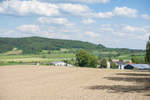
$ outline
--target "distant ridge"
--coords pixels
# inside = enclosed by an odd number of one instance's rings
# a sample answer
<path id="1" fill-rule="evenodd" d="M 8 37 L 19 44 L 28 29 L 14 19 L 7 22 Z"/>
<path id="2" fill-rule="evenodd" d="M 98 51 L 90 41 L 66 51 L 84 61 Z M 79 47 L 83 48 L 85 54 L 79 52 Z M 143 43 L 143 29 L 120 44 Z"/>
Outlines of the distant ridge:
<path id="1" fill-rule="evenodd" d="M 12 50 L 14 48 L 18 48 L 19 50 L 23 50 L 23 53 L 37 53 L 41 51 L 42 50 L 57 50 L 63 48 L 69 48 L 67 49 L 75 48 L 88 49 L 86 50 L 97 49 L 104 49 L 105 47 L 101 44 L 97 45 L 92 43 L 80 41 L 74 40 L 55 39 L 46 38 L 40 37 L 30 37 L 16 38 L 0 37 L 0 53 L 6 52 Z"/>

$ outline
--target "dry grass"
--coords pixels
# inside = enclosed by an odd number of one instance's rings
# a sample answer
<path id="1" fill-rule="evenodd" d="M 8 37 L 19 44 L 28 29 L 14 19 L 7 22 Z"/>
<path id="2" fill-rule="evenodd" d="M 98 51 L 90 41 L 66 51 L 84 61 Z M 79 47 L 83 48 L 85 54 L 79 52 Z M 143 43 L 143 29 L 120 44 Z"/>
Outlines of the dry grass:
<path id="1" fill-rule="evenodd" d="M 150 80 L 150 72 L 143 72 L 120 70 L 95 69 L 90 68 L 62 67 L 37 66 L 4 66 L 6 67 L 1 66 L 0 69 L 0 100 L 150 100 L 150 89 L 149 84 Z M 148 84 L 148 85 L 145 85 L 145 83 Z"/>

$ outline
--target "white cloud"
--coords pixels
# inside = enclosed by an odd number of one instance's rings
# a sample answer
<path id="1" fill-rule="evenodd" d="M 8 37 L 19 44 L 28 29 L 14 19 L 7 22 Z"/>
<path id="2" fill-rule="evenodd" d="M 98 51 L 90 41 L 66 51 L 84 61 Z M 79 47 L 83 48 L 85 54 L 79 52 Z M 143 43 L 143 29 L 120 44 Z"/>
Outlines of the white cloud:
<path id="1" fill-rule="evenodd" d="M 54 4 L 46 2 L 42 2 L 35 0 L 27 1 L 15 0 L 11 0 L 9 1 L 4 1 L 1 3 L 0 4 L 0 13 L 4 14 L 8 14 L 23 15 L 34 14 L 46 16 L 51 16 L 60 15 L 60 11 L 69 13 L 75 15 L 84 15 L 86 12 L 86 14 L 90 12 L 90 8 L 89 10 L 88 6 L 79 4 L 65 3 L 59 3 Z"/>
<path id="2" fill-rule="evenodd" d="M 146 32 L 145 28 L 141 27 L 135 27 L 127 25 L 128 26 L 124 26 L 123 29 L 124 31 L 133 32 Z"/>
<path id="3" fill-rule="evenodd" d="M 107 3 L 111 1 L 109 0 L 55 0 L 53 1 L 64 2 L 76 2 L 79 3 L 77 2 L 82 3 Z"/>
<path id="4" fill-rule="evenodd" d="M 110 17 L 114 16 L 112 12 L 103 12 L 105 13 L 99 12 L 100 13 L 96 14 L 96 17 L 103 18 L 112 18 Z"/>
<path id="5" fill-rule="evenodd" d="M 95 20 L 89 18 L 87 19 L 83 19 L 82 22 L 84 24 L 89 24 L 96 23 Z"/>
<path id="6" fill-rule="evenodd" d="M 30 14 L 35 14 L 47 16 L 59 15 L 60 14 L 57 6 L 54 4 L 47 3 L 41 2 L 34 0 L 29 1 L 13 0 L 9 0 L 11 1 L 6 2 L 8 1 L 2 1 L 4 2 L 0 3 L 0 13 L 9 14 L 25 15 Z"/>
<path id="7" fill-rule="evenodd" d="M 3 13 L 4 11 L 4 9 L 0 3 L 0 13 Z"/>
<path id="8" fill-rule="evenodd" d="M 117 25 L 113 25 L 107 24 L 109 25 L 105 24 L 107 25 L 103 24 L 105 25 L 101 25 L 99 29 L 99 33 L 103 34 L 104 38 L 106 36 L 114 38 L 113 37 L 120 39 L 120 40 L 126 38 L 124 37 L 128 37 L 128 40 L 134 40 L 132 39 L 141 40 L 143 41 L 147 40 L 148 37 L 150 32 L 149 27 L 150 26 L 140 26 L 142 27 L 138 26 L 123 25 L 119 25 L 115 26 Z"/>
<path id="9" fill-rule="evenodd" d="M 68 13 L 72 15 L 88 17 L 106 18 L 110 18 L 114 16 L 119 16 L 136 17 L 137 15 L 137 11 L 138 10 L 125 7 L 116 7 L 113 11 L 105 12 L 101 12 L 97 13 L 92 11 L 87 5 L 80 4 L 68 3 L 56 3 L 52 4 L 52 3 L 45 2 L 34 0 L 30 0 L 26 1 L 22 0 L 12 0 L 8 1 L 4 1 L 0 3 L 0 14 L 6 14 L 23 15 L 28 15 L 35 14 L 45 16 L 56 16 L 63 14 Z M 92 0 L 83 0 L 83 2 L 87 1 L 88 2 L 95 2 Z M 97 0 L 97 2 L 104 1 L 102 2 L 110 1 L 108 0 Z M 143 15 L 144 18 L 149 18 L 149 16 L 147 15 Z M 79 1 L 81 0 L 77 0 Z M 82 3 L 82 0 L 81 1 Z"/>
<path id="10" fill-rule="evenodd" d="M 101 26 L 100 31 L 104 32 L 108 31 L 106 32 L 113 32 L 114 31 L 113 28 L 109 27 L 104 27 L 106 28 L 102 27 Z"/>
<path id="11" fill-rule="evenodd" d="M 131 26 L 130 26 L 127 26 L 123 27 L 123 30 L 126 31 L 133 31 L 131 32 L 136 31 L 136 28 Z"/>
<path id="12" fill-rule="evenodd" d="M 73 27 L 75 24 L 71 22 L 66 18 L 60 18 L 62 17 L 57 18 L 45 17 L 39 17 L 38 20 L 40 23 L 45 24 L 53 24 L 64 25 L 68 27 Z"/>
<path id="13" fill-rule="evenodd" d="M 127 7 L 116 7 L 113 12 L 115 15 L 122 16 L 132 17 L 136 17 L 137 15 L 137 10 L 136 9 L 132 9 Z"/>
<path id="14" fill-rule="evenodd" d="M 74 4 L 69 3 L 65 4 L 58 4 L 59 9 L 60 9 L 66 12 L 70 13 L 74 15 L 84 15 L 85 13 L 89 13 L 90 12 L 90 8 L 89 10 L 88 6 L 79 4 Z"/>
<path id="15" fill-rule="evenodd" d="M 41 23 L 46 24 L 65 24 L 69 23 L 67 19 L 65 18 L 56 18 L 44 17 L 40 17 L 39 19 L 38 17 L 38 21 Z"/>
<path id="16" fill-rule="evenodd" d="M 141 15 L 141 17 L 145 19 L 150 19 L 150 16 L 146 14 Z"/>
<path id="17" fill-rule="evenodd" d="M 90 31 L 86 31 L 88 32 L 85 32 L 85 35 L 89 36 L 94 38 L 100 36 L 98 34 Z"/>
<path id="18" fill-rule="evenodd" d="M 112 18 L 114 16 L 120 16 L 131 17 L 135 18 L 133 17 L 137 17 L 137 12 L 139 12 L 135 9 L 133 9 L 125 7 L 114 7 L 116 8 L 112 11 L 108 12 L 106 12 L 92 13 L 93 17 L 102 18 Z"/>
<path id="19" fill-rule="evenodd" d="M 16 29 L 22 32 L 29 33 L 36 33 L 40 32 L 40 27 L 36 25 L 29 24 L 27 25 L 23 25 L 16 27 Z"/>

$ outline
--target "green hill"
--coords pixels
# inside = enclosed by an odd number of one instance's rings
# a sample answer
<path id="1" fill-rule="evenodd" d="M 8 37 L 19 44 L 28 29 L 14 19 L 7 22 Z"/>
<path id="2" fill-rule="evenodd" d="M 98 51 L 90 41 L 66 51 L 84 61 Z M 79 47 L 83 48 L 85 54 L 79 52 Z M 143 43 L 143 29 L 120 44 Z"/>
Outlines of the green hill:
<path id="1" fill-rule="evenodd" d="M 69 40 L 57 39 L 53 39 L 38 37 L 25 37 L 23 38 L 0 38 L 0 53 L 2 53 L 10 51 L 14 48 L 17 48 L 18 50 L 22 50 L 24 54 L 25 53 L 37 53 L 41 51 L 42 50 L 58 50 L 62 48 L 72 49 L 73 48 L 78 48 L 90 50 L 98 49 L 102 49 L 106 48 L 104 46 L 100 44 L 98 45 L 87 42 L 80 41 L 74 40 Z"/>

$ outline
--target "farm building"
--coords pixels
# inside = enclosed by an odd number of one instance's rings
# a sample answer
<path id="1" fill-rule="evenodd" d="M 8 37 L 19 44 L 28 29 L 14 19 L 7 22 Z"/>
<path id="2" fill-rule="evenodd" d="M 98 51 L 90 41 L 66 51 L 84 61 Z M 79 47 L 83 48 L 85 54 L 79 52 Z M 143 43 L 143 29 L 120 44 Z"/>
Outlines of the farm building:
<path id="1" fill-rule="evenodd" d="M 150 70 L 150 65 L 146 64 L 128 64 L 124 66 L 124 69 L 135 69 L 146 70 Z"/>
<path id="2" fill-rule="evenodd" d="M 50 65 L 59 66 L 73 66 L 70 64 L 68 64 L 64 62 L 60 61 L 58 61 L 50 63 Z"/>
<path id="3" fill-rule="evenodd" d="M 118 69 L 124 69 L 124 68 L 126 64 L 122 62 L 120 62 L 120 61 L 115 63 L 118 65 Z"/>

